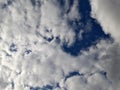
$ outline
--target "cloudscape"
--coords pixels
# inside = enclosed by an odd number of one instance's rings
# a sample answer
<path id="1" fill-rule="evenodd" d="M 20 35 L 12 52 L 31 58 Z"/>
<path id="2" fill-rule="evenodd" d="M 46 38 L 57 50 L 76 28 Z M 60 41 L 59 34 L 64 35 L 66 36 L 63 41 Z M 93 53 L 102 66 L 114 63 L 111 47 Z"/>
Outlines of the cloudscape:
<path id="1" fill-rule="evenodd" d="M 120 0 L 0 0 L 0 90 L 120 90 L 120 29 L 119 31 L 120 25 L 119 26 L 120 21 Z"/>

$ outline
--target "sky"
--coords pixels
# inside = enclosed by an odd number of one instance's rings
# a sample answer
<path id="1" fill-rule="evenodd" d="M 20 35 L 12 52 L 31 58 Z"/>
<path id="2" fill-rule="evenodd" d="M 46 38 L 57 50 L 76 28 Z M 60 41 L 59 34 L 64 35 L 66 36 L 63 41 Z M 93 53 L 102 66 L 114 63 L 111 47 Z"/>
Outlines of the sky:
<path id="1" fill-rule="evenodd" d="M 119 21 L 120 12 L 119 8 L 120 4 L 120 0 L 0 0 L 0 62 L 0 90 L 119 90 L 120 88 L 120 34 L 119 27 L 120 19 Z"/>

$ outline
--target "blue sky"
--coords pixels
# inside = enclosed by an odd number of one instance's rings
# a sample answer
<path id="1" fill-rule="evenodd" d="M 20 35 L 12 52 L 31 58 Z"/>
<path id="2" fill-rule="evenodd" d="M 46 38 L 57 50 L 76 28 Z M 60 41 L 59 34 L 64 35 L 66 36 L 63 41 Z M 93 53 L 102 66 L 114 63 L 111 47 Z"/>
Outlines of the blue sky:
<path id="1" fill-rule="evenodd" d="M 96 44 L 100 41 L 98 40 L 105 39 L 110 39 L 110 35 L 109 34 L 105 34 L 103 30 L 102 29 L 101 25 L 97 22 L 97 20 L 91 17 L 91 8 L 89 0 L 80 0 L 79 3 L 79 14 L 81 15 L 81 19 L 79 20 L 70 21 L 67 23 L 71 23 L 70 24 L 74 29 L 76 34 L 75 39 L 75 41 L 73 45 L 69 47 L 68 47 L 66 43 L 64 43 L 62 47 L 64 51 L 71 54 L 71 55 L 76 56 L 80 53 L 81 50 L 86 50 L 91 46 Z M 82 30 L 83 31 L 82 35 L 82 39 L 83 40 L 79 39 L 79 32 Z M 79 23 L 82 23 L 80 26 Z M 73 0 L 71 0 L 72 3 Z"/>

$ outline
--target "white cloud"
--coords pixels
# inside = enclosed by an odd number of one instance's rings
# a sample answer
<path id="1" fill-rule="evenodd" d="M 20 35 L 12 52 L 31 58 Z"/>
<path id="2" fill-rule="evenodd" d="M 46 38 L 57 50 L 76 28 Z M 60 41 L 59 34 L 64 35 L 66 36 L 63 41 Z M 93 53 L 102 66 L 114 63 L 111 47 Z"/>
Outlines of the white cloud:
<path id="1" fill-rule="evenodd" d="M 79 10 L 79 2 L 80 1 L 76 0 L 72 2 L 74 3 L 73 4 L 71 8 L 70 6 L 70 11 L 68 12 L 68 16 L 67 17 L 71 20 L 76 20 L 74 19 L 79 20 L 81 18 L 80 15 L 78 8 Z"/>
<path id="2" fill-rule="evenodd" d="M 107 49 L 106 48 L 106 53 L 103 54 L 100 59 L 101 59 L 100 64 L 107 72 L 108 76 L 108 78 L 111 82 L 112 80 L 112 82 L 115 87 L 114 88 L 119 86 L 120 84 L 120 78 L 119 80 L 120 76 L 120 69 L 119 71 L 120 65 L 120 54 L 119 49 L 120 51 L 120 45 L 118 44 L 114 44 L 111 46 Z M 114 90 L 118 90 L 120 89 L 116 89 Z"/>
<path id="3" fill-rule="evenodd" d="M 91 0 L 92 10 L 92 16 L 98 20 L 103 27 L 103 29 L 106 33 L 110 33 L 112 37 L 113 37 L 116 42 L 120 43 L 120 34 L 119 30 L 120 26 L 119 28 L 120 18 L 119 20 L 120 12 L 119 8 L 120 4 L 120 1 L 118 0 Z M 119 56 L 120 56 L 119 52 L 120 48 L 119 44 L 114 44 L 108 48 L 105 54 L 104 52 L 103 55 L 101 57 L 101 63 L 102 61 L 101 65 L 105 68 L 108 73 L 108 79 L 109 77 L 114 84 L 114 90 L 119 90 L 119 86 L 118 88 L 120 82 L 119 79 L 120 77 L 119 72 L 120 72 L 118 68 L 119 68 L 120 64 L 119 62 L 120 58 Z"/>
<path id="4" fill-rule="evenodd" d="M 57 2 L 53 0 L 51 2 L 51 0 L 49 1 L 44 1 L 43 5 L 41 7 L 41 18 L 40 27 L 40 31 L 44 36 L 46 32 L 44 32 L 45 29 L 52 30 L 53 37 L 54 36 L 60 36 L 61 41 L 64 42 L 64 40 L 67 41 L 65 40 L 70 41 L 67 43 L 72 44 L 74 41 L 74 35 L 75 35 L 73 31 L 70 27 L 71 26 L 68 26 L 67 22 L 67 18 L 64 18 L 65 11 L 64 13 L 62 9 L 61 10 L 59 6 L 55 6 L 57 5 Z"/>
<path id="5" fill-rule="evenodd" d="M 120 9 L 119 11 L 120 1 L 118 0 L 89 0 L 91 1 L 92 11 L 92 16 L 96 18 L 97 18 L 97 19 L 103 27 L 103 29 L 106 33 L 110 33 L 113 38 L 114 36 L 115 41 L 120 42 L 120 29 L 119 31 L 120 25 L 119 27 L 120 20 L 119 15 L 120 17 Z"/>
<path id="6" fill-rule="evenodd" d="M 72 28 L 68 25 L 67 21 L 68 17 L 64 17 L 65 12 L 61 10 L 59 6 L 56 6 L 57 2 L 54 0 L 41 0 L 41 6 L 36 8 L 33 7 L 30 1 L 19 0 L 14 2 L 5 9 L 0 9 L 4 13 L 0 13 L 1 24 L 0 25 L 0 38 L 1 36 L 0 43 L 0 90 L 12 90 L 13 87 L 12 82 L 14 83 L 14 90 L 29 90 L 30 86 L 33 87 L 42 87 L 48 85 L 54 86 L 54 90 L 65 90 L 66 87 L 70 90 L 75 90 L 79 89 L 86 90 L 96 90 L 97 87 L 102 88 L 102 90 L 106 90 L 106 88 L 111 88 L 107 90 L 112 90 L 112 85 L 108 83 L 110 79 L 114 82 L 118 77 L 114 78 L 114 76 L 109 68 L 113 62 L 106 67 L 101 63 L 106 63 L 108 59 L 112 61 L 115 60 L 114 64 L 119 61 L 119 45 L 115 46 L 109 42 L 103 40 L 96 45 L 97 48 L 91 47 L 88 51 L 84 51 L 77 57 L 73 57 L 66 53 L 61 50 L 60 45 L 56 44 L 55 37 L 51 42 L 47 42 L 43 37 L 51 37 L 51 35 L 60 37 L 61 43 L 65 41 L 70 45 L 74 42 L 74 32 Z M 79 71 L 77 72 L 84 75 L 82 76 L 76 76 L 68 77 L 65 82 L 65 79 L 70 73 L 75 71 Z M 104 75 L 100 74 L 101 70 L 105 70 L 108 74 L 108 79 L 104 78 Z M 14 43 L 17 50 L 13 52 L 9 50 L 12 43 Z M 77 14 L 74 15 L 72 10 L 70 16 L 73 20 Z M 76 10 L 77 5 L 75 2 L 72 8 Z M 26 54 L 26 50 L 30 50 L 32 51 Z M 60 87 L 55 88 L 57 82 Z M 118 54 L 113 54 L 114 49 Z M 93 80 L 98 82 L 92 83 Z M 115 69 L 120 66 L 118 64 Z M 46 33 L 46 29 L 48 30 Z"/>
<path id="7" fill-rule="evenodd" d="M 86 78 L 86 76 L 75 76 L 71 78 L 66 81 L 66 86 L 68 90 L 76 90 L 80 89 L 85 90 L 95 90 L 99 89 L 104 90 L 110 90 L 111 88 L 110 84 L 109 83 L 104 77 L 105 76 L 100 75 L 102 74 L 96 73 Z"/>

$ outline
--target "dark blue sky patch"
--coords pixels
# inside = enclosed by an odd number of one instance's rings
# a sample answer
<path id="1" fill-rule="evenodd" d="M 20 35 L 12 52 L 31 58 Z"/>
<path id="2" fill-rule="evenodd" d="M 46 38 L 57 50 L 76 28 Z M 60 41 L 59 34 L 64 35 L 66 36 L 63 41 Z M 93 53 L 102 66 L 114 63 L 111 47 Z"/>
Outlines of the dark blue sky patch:
<path id="1" fill-rule="evenodd" d="M 60 44 L 61 40 L 60 41 L 60 37 L 57 36 L 55 39 L 55 42 L 58 44 Z"/>
<path id="2" fill-rule="evenodd" d="M 32 50 L 28 49 L 25 49 L 25 54 L 29 54 L 33 51 Z"/>
<path id="3" fill-rule="evenodd" d="M 65 12 L 67 14 L 68 14 L 74 2 L 74 0 L 69 0 L 68 2 L 68 6 L 69 6 Z M 64 7 L 66 10 L 65 5 L 66 1 L 64 0 L 59 0 L 56 2 L 58 2 L 60 6 L 64 11 Z"/>
<path id="4" fill-rule="evenodd" d="M 47 86 L 39 87 L 30 87 L 30 90 L 53 90 L 54 87 L 50 85 L 45 85 Z"/>
<path id="5" fill-rule="evenodd" d="M 47 41 L 50 42 L 55 38 L 53 36 L 49 37 L 44 37 L 46 36 L 42 37 Z"/>
<path id="6" fill-rule="evenodd" d="M 65 0 L 58 0 L 59 5 L 62 7 L 64 7 L 65 3 Z"/>
<path id="7" fill-rule="evenodd" d="M 103 75 L 107 80 L 107 72 L 103 71 L 101 71 L 100 74 Z"/>
<path id="8" fill-rule="evenodd" d="M 13 3 L 13 0 L 7 0 L 7 4 L 10 5 Z"/>
<path id="9" fill-rule="evenodd" d="M 1 6 L 3 10 L 4 9 L 6 8 L 14 2 L 14 0 L 7 0 L 7 3 L 3 3 Z"/>
<path id="10" fill-rule="evenodd" d="M 56 83 L 56 87 L 59 88 L 60 88 L 60 84 L 58 83 Z"/>
<path id="11" fill-rule="evenodd" d="M 7 8 L 8 5 L 7 4 L 3 4 L 1 5 L 2 9 Z"/>
<path id="12" fill-rule="evenodd" d="M 41 90 L 41 88 L 39 87 L 30 87 L 30 90 Z"/>
<path id="13" fill-rule="evenodd" d="M 15 86 L 13 81 L 12 80 L 11 85 L 13 90 L 14 90 L 14 86 Z"/>
<path id="14" fill-rule="evenodd" d="M 81 13 L 81 15 L 82 19 L 80 20 L 84 20 L 81 22 L 84 22 L 84 25 L 86 21 L 89 17 L 90 19 L 91 6 L 89 0 L 79 0 L 79 13 Z"/>
<path id="15" fill-rule="evenodd" d="M 55 37 L 51 34 L 51 36 L 47 36 L 43 35 L 38 31 L 35 32 L 35 33 L 38 38 L 39 36 L 43 38 L 45 40 L 49 42 L 51 42 L 54 38 Z M 51 30 L 50 31 L 46 29 L 46 31 L 45 29 L 46 33 L 51 33 Z"/>
<path id="16" fill-rule="evenodd" d="M 17 52 L 17 46 L 13 43 L 11 43 L 9 50 L 12 52 Z"/>
<path id="17" fill-rule="evenodd" d="M 53 86 L 49 85 L 44 86 L 42 89 L 45 90 L 52 90 L 53 88 Z"/>
<path id="18" fill-rule="evenodd" d="M 72 6 L 73 6 L 74 2 L 74 0 L 69 0 L 69 7 L 67 11 L 65 12 L 68 13 L 69 13 Z"/>
<path id="19" fill-rule="evenodd" d="M 32 7 L 39 6 L 40 8 L 41 4 L 40 0 L 30 0 L 32 5 L 34 6 Z"/>
<path id="20" fill-rule="evenodd" d="M 63 51 L 65 51 L 67 53 L 72 54 L 70 55 L 75 56 L 79 55 L 81 50 L 87 50 L 90 46 L 95 45 L 96 45 L 99 40 L 102 39 L 109 39 L 110 37 L 110 35 L 104 33 L 101 26 L 100 25 L 97 21 L 96 19 L 92 18 L 90 14 L 91 10 L 91 6 L 90 5 L 89 0 L 79 0 L 79 12 L 81 16 L 81 19 L 80 20 L 68 21 L 68 23 L 74 30 L 76 35 L 75 36 L 75 42 L 72 46 L 68 47 L 67 43 L 66 45 L 67 42 L 63 43 L 62 47 Z M 82 39 L 79 38 L 79 34 L 81 30 L 83 30 L 82 37 Z"/>
<path id="21" fill-rule="evenodd" d="M 70 72 L 67 76 L 66 75 L 64 81 L 65 81 L 69 78 L 73 77 L 74 76 L 83 76 L 85 74 L 81 74 L 77 71 L 72 71 L 74 72 Z"/>
<path id="22" fill-rule="evenodd" d="M 36 0 L 30 0 L 33 6 L 37 5 L 36 4 Z"/>

